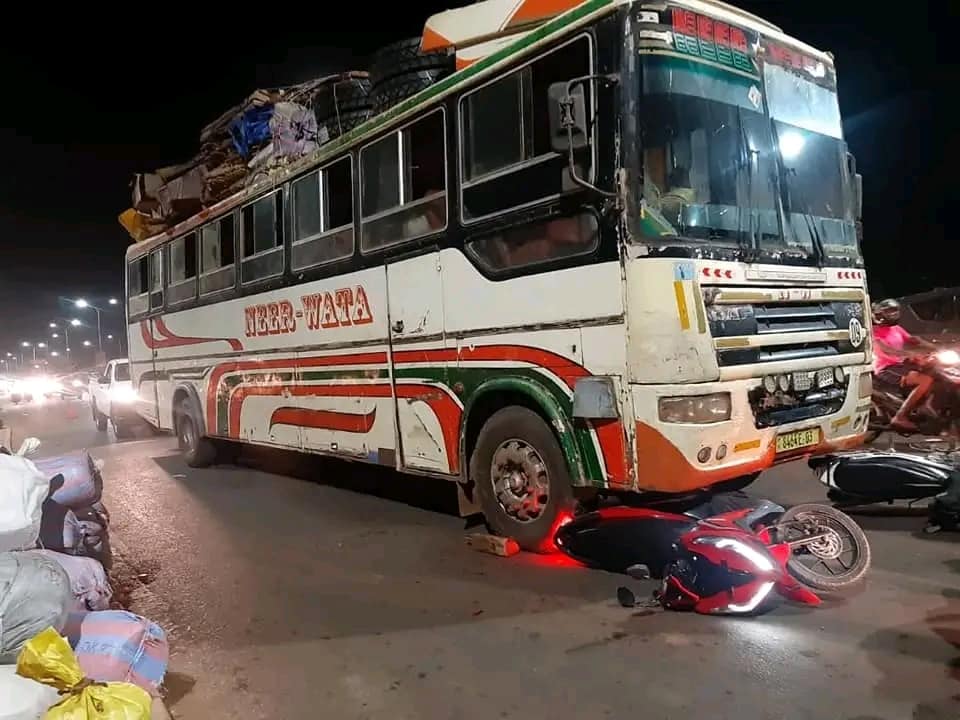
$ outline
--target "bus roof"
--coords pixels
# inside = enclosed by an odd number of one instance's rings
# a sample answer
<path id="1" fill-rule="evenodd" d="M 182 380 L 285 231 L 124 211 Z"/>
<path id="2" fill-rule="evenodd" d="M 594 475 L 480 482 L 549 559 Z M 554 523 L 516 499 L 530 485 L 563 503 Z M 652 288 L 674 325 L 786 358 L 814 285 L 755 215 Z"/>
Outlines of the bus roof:
<path id="1" fill-rule="evenodd" d="M 278 187 L 301 174 L 368 140 L 374 134 L 401 123 L 420 111 L 427 101 L 435 102 L 460 89 L 461 85 L 494 73 L 500 66 L 516 58 L 533 52 L 556 37 L 613 11 L 618 7 L 644 0 L 483 0 L 472 5 L 435 14 L 426 21 L 420 49 L 475 47 L 488 42 L 491 52 L 465 64 L 458 63 L 454 73 L 370 119 L 351 131 L 323 145 L 314 153 L 273 172 L 270 176 L 202 210 L 191 217 L 150 238 L 129 245 L 125 254 L 128 260 L 144 255 L 168 240 L 200 227 L 215 218 L 252 201 L 267 191 Z M 790 45 L 832 65 L 832 56 L 784 34 L 777 26 L 719 0 L 670 0 L 670 4 L 677 5 L 746 27 L 771 38 Z M 456 38 L 441 37 L 437 28 L 443 28 L 461 27 Z M 499 30 L 491 35 L 494 21 L 500 23 Z M 514 17 L 524 20 L 510 25 Z M 666 3 L 654 3 L 661 10 Z"/>

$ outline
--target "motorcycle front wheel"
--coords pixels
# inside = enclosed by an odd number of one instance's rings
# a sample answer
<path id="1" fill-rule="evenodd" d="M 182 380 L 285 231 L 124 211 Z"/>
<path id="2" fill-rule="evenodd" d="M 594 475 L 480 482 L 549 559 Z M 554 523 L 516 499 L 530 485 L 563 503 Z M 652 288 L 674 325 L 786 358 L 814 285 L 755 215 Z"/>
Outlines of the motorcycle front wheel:
<path id="1" fill-rule="evenodd" d="M 779 519 L 776 526 L 779 540 L 789 542 L 793 549 L 786 568 L 796 579 L 814 589 L 828 592 L 840 590 L 855 584 L 863 578 L 871 564 L 871 553 L 869 543 L 863 531 L 855 521 L 844 513 L 828 505 L 812 504 L 801 504 L 788 509 Z"/>

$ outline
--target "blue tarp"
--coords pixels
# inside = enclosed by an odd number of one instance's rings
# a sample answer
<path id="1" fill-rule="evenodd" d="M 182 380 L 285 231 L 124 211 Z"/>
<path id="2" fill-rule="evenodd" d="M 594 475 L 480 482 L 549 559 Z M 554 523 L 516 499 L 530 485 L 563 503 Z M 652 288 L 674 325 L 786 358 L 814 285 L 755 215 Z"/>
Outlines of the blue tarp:
<path id="1" fill-rule="evenodd" d="M 270 120 L 274 111 L 273 104 L 248 110 L 230 124 L 229 132 L 236 150 L 244 158 L 248 158 L 253 152 L 255 148 L 270 139 L 271 135 L 270 126 Z"/>

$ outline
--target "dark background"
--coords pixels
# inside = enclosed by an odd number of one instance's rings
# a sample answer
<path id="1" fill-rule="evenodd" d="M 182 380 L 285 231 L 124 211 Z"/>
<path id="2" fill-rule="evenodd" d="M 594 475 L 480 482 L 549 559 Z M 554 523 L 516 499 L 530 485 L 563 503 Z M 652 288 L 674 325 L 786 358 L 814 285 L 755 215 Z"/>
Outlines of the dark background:
<path id="1" fill-rule="evenodd" d="M 0 149 L 0 352 L 14 351 L 21 340 L 44 340 L 52 316 L 77 316 L 77 311 L 58 306 L 58 297 L 87 297 L 93 302 L 122 294 L 124 251 L 130 240 L 116 218 L 129 204 L 131 174 L 185 161 L 196 151 L 200 128 L 257 87 L 290 84 L 340 69 L 362 69 L 371 50 L 396 39 L 419 34 L 427 15 L 458 3 L 445 0 L 371 8 L 352 28 L 346 20 L 323 15 L 321 4 L 272 10 L 253 5 L 243 30 L 225 27 L 226 14 L 217 25 L 159 5 L 141 17 L 117 15 L 99 24 L 86 14 L 73 19 L 58 14 L 57 28 L 20 19 L 23 31 L 7 22 L 5 44 L 0 51 L 0 76 L 4 76 Z M 956 2 L 916 2 L 906 6 L 809 1 L 805 2 L 739 2 L 740 6 L 778 24 L 785 32 L 836 56 L 846 136 L 864 177 L 864 251 L 874 298 L 960 283 L 949 244 L 957 240 L 945 212 L 949 165 L 956 159 L 955 54 L 947 50 L 957 18 Z M 122 313 L 103 315 L 110 332 L 122 333 Z M 94 324 L 94 313 L 80 316 Z"/>

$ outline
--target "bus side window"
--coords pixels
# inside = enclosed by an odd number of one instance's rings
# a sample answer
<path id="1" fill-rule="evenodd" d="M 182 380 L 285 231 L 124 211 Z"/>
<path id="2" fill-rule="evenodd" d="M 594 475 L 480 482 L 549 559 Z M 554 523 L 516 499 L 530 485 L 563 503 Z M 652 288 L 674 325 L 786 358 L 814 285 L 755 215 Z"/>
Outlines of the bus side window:
<path id="1" fill-rule="evenodd" d="M 284 264 L 283 251 L 282 192 L 278 190 L 247 205 L 241 209 L 241 231 L 242 243 L 241 282 L 245 284 L 277 276 L 283 274 Z"/>
<path id="2" fill-rule="evenodd" d="M 148 256 L 144 255 L 128 263 L 128 314 L 132 317 L 148 312 L 149 308 L 149 281 Z"/>
<path id="3" fill-rule="evenodd" d="M 171 242 L 168 253 L 170 266 L 169 274 L 168 299 L 171 304 L 187 302 L 196 298 L 197 290 L 196 280 L 197 272 L 197 232 L 192 232 Z"/>
<path id="4" fill-rule="evenodd" d="M 460 102 L 462 162 L 461 173 L 463 220 L 467 222 L 479 220 L 512 209 L 537 203 L 576 189 L 569 177 L 567 156 L 551 149 L 549 86 L 591 73 L 591 48 L 589 36 L 581 36 L 508 75 L 465 95 Z M 581 177 L 590 177 L 589 153 L 593 150 L 588 146 L 578 151 L 583 158 L 579 160 Z M 593 108 L 589 84 L 584 86 L 587 93 L 586 108 Z M 592 126 L 592 118 L 584 118 L 588 127 Z"/>
<path id="5" fill-rule="evenodd" d="M 352 156 L 346 156 L 293 182 L 291 188 L 294 215 L 291 265 L 295 272 L 352 256 L 354 249 L 353 214 Z"/>
<path id="6" fill-rule="evenodd" d="M 235 228 L 234 215 L 230 214 L 203 227 L 200 231 L 200 295 L 208 294 L 233 288 L 236 280 L 235 263 Z"/>
<path id="7" fill-rule="evenodd" d="M 361 201 L 362 226 L 361 231 L 361 249 L 366 252 L 377 250 L 444 230 L 447 226 L 445 117 L 442 107 L 361 149 L 360 158 L 362 186 Z"/>
<path id="8" fill-rule="evenodd" d="M 582 212 L 577 215 L 540 220 L 513 226 L 469 240 L 466 247 L 482 266 L 495 273 L 536 266 L 576 256 L 592 253 L 599 245 L 599 226 L 596 216 L 590 212 Z"/>
<path id="9" fill-rule="evenodd" d="M 149 287 L 150 295 L 150 310 L 157 310 L 163 308 L 164 300 L 164 292 L 163 251 L 162 247 L 150 253 L 149 258 L 149 269 L 150 283 Z"/>

